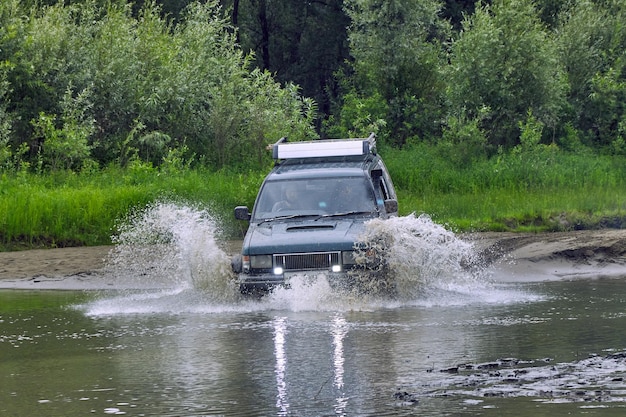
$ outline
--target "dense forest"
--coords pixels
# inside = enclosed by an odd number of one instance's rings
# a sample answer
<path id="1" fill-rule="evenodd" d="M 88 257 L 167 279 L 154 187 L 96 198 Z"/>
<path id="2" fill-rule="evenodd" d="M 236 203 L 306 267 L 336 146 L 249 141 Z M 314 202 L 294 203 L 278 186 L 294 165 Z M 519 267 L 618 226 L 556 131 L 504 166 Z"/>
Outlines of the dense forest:
<path id="1" fill-rule="evenodd" d="M 390 0 L 255 0 L 161 1 L 83 0 L 5 0 L 0 5 L 0 166 L 4 170 L 84 170 L 115 164 L 123 166 L 136 161 L 158 165 L 176 160 L 216 168 L 263 166 L 266 145 L 283 136 L 297 139 L 362 136 L 374 130 L 383 143 L 397 149 L 425 142 L 451 150 L 466 161 L 490 157 L 529 141 L 573 151 L 586 150 L 617 155 L 626 155 L 626 5 L 622 0 L 506 0 L 482 1 Z"/>

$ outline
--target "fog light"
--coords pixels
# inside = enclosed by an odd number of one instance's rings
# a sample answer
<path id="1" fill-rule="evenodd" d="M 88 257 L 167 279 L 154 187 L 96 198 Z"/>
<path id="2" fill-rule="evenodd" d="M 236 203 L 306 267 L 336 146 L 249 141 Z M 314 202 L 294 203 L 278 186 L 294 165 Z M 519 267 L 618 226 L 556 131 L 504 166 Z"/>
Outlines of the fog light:
<path id="1" fill-rule="evenodd" d="M 342 268 L 341 269 L 341 265 L 332 265 L 331 270 L 333 272 L 338 273 L 336 272 L 341 272 Z"/>
<path id="2" fill-rule="evenodd" d="M 275 267 L 273 271 L 275 275 L 282 275 L 283 273 L 283 268 L 281 267 Z"/>

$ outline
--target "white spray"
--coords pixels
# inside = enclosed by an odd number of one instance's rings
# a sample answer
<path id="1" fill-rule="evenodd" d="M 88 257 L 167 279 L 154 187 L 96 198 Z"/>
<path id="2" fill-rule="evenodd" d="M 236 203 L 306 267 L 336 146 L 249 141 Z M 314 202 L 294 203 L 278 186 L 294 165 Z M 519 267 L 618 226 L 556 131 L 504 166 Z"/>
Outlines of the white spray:
<path id="1" fill-rule="evenodd" d="M 365 231 L 360 238 L 366 250 L 373 249 L 377 256 L 383 258 L 388 268 L 388 286 L 395 287 L 397 295 L 400 299 L 409 300 L 424 296 L 433 291 L 450 290 L 456 291 L 462 288 L 472 287 L 487 282 L 482 268 L 477 268 L 477 256 L 473 244 L 457 237 L 454 233 L 435 223 L 426 215 L 416 216 L 412 214 L 405 217 L 397 217 L 385 220 L 375 219 L 368 222 Z"/>
<path id="2" fill-rule="evenodd" d="M 97 314 L 151 311 L 251 311 L 270 309 L 297 311 L 332 311 L 413 305 L 452 304 L 512 300 L 491 288 L 484 269 L 478 266 L 476 252 L 472 244 L 461 239 L 452 232 L 435 223 L 427 216 L 409 216 L 369 221 L 360 239 L 365 246 L 376 249 L 388 268 L 388 285 L 394 288 L 393 293 L 372 291 L 365 293 L 358 291 L 337 292 L 330 287 L 323 275 L 316 280 L 292 280 L 291 288 L 280 288 L 259 300 L 240 297 L 234 274 L 230 267 L 230 257 L 219 245 L 219 228 L 213 217 L 205 210 L 174 203 L 156 203 L 131 215 L 118 227 L 119 233 L 115 238 L 116 247 L 112 254 L 108 267 L 109 271 L 118 281 L 117 289 L 129 288 L 139 291 L 95 303 L 87 309 Z"/>
<path id="3" fill-rule="evenodd" d="M 224 300 L 233 298 L 235 285 L 228 255 L 218 246 L 216 235 L 220 231 L 214 219 L 207 211 L 173 203 L 155 203 L 144 210 L 130 215 L 118 228 L 120 233 L 113 238 L 116 246 L 109 263 L 110 269 L 127 282 L 131 282 L 137 286 L 173 288 L 184 290 L 190 289 L 203 291 L 214 299 Z"/>

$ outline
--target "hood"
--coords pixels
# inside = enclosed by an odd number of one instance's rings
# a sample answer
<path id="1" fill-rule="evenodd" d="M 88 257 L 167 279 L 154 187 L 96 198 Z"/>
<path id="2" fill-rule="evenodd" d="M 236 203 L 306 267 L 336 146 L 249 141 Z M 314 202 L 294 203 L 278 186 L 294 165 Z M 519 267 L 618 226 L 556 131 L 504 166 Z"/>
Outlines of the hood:
<path id="1" fill-rule="evenodd" d="M 269 222 L 258 224 L 251 224 L 244 241 L 242 253 L 251 255 L 266 254 L 295 253 L 320 252 L 344 250 L 352 250 L 355 241 L 364 229 L 364 219 L 331 219 L 327 220 L 316 220 L 281 222 Z"/>

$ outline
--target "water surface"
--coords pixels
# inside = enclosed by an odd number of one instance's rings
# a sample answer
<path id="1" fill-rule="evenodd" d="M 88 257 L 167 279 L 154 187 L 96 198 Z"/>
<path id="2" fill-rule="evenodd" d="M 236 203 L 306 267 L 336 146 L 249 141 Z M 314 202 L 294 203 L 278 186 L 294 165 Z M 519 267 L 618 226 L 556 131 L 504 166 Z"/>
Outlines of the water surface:
<path id="1" fill-rule="evenodd" d="M 138 296 L 99 293 L 0 291 L 1 316 L 0 413 L 11 416 L 113 414 L 177 416 L 216 415 L 428 415 L 455 414 L 536 415 L 567 411 L 618 415 L 624 412 L 626 365 L 625 279 L 540 283 L 494 289 L 489 300 L 461 303 L 457 294 L 450 301 L 427 299 L 408 305 L 361 305 L 353 311 L 348 303 L 340 309 L 294 311 L 275 300 L 245 301 L 225 305 L 207 304 L 201 295 L 191 292 L 142 294 Z M 137 312 L 130 305 L 144 304 L 145 311 Z M 493 299 L 498 291 L 505 297 L 504 303 Z"/>
<path id="2" fill-rule="evenodd" d="M 395 297 L 335 292 L 324 279 L 295 281 L 292 286 L 262 299 L 244 299 L 237 295 L 227 271 L 228 260 L 216 245 L 211 222 L 194 210 L 172 206 L 161 207 L 134 222 L 121 237 L 109 272 L 120 282 L 120 289 L 107 291 L 0 291 L 0 416 L 34 416 L 132 415 L 137 416 L 390 416 L 491 415 L 496 416 L 623 415 L 626 410 L 626 278 L 501 284 L 488 270 L 463 268 L 472 256 L 472 247 L 428 220 L 409 217 L 383 227 L 403 242 L 392 251 L 399 291 Z M 146 246 L 145 238 L 156 230 L 167 239 Z"/>

